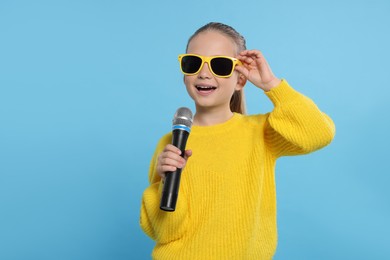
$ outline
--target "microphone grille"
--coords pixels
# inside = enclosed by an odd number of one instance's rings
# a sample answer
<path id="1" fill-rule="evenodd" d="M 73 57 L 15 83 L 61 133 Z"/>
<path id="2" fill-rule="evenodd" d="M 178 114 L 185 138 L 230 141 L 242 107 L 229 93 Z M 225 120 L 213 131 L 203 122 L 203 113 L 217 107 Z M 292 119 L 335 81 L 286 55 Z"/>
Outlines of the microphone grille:
<path id="1" fill-rule="evenodd" d="M 193 116 L 193 115 L 190 109 L 186 107 L 180 107 L 176 112 L 173 119 L 173 125 L 184 125 L 190 128 L 192 126 Z"/>

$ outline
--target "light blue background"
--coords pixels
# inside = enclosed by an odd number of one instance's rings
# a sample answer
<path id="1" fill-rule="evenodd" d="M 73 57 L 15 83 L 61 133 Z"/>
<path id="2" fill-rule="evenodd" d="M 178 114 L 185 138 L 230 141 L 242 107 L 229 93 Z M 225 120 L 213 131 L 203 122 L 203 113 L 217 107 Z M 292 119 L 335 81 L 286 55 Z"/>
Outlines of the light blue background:
<path id="1" fill-rule="evenodd" d="M 390 259 L 389 238 L 390 203 L 388 157 L 390 122 L 389 118 L 390 2 L 386 0 L 348 1 L 221 1 L 41 1 L 0 0 L 0 259 L 149 259 L 154 244 L 141 230 L 138 223 L 141 194 L 146 187 L 149 161 L 159 136 L 170 131 L 174 111 L 181 106 L 194 107 L 183 86 L 176 56 L 184 51 L 187 39 L 198 27 L 210 21 L 220 21 L 232 25 L 246 37 L 248 47 L 262 50 L 276 75 L 287 79 L 294 88 L 312 98 L 336 122 L 337 134 L 333 143 L 321 151 L 306 156 L 281 158 L 276 170 L 278 203 L 279 244 L 275 259 Z M 264 113 L 272 110 L 271 102 L 260 91 L 248 83 L 246 93 L 249 113 Z"/>

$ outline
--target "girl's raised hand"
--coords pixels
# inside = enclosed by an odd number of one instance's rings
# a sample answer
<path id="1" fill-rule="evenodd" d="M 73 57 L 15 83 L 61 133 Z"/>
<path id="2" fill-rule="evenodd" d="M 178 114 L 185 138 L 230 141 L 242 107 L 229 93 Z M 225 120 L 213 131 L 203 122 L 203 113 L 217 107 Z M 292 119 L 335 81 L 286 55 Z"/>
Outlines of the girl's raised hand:
<path id="1" fill-rule="evenodd" d="M 266 60 L 262 54 L 259 50 L 245 50 L 241 52 L 237 57 L 243 64 L 243 66 L 236 66 L 236 70 L 244 75 L 251 83 L 267 92 L 274 87 L 280 84 L 280 79 L 276 78 Z"/>
<path id="2" fill-rule="evenodd" d="M 165 177 L 165 172 L 172 172 L 176 170 L 178 168 L 184 168 L 185 165 L 188 159 L 192 154 L 192 150 L 186 150 L 185 153 L 184 158 L 180 156 L 181 152 L 180 149 L 171 144 L 167 144 L 158 157 L 156 170 L 159 175 L 163 180 Z"/>

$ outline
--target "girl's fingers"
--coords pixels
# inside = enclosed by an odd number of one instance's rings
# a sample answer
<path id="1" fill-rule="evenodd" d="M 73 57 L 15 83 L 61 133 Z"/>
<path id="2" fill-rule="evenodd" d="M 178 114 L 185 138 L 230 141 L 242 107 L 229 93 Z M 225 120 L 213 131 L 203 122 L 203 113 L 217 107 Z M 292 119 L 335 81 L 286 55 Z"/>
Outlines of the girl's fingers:
<path id="1" fill-rule="evenodd" d="M 159 175 L 161 176 L 163 174 L 165 177 L 165 172 L 172 172 L 176 170 L 177 168 L 178 167 L 170 166 L 162 166 L 161 169 L 162 170 L 158 172 L 160 172 L 163 173 Z"/>
<path id="2" fill-rule="evenodd" d="M 250 64 L 254 61 L 254 58 L 250 56 L 238 56 L 238 58 L 241 62 L 245 63 Z"/>
<path id="3" fill-rule="evenodd" d="M 191 155 L 192 157 L 192 150 L 186 150 L 185 153 L 185 157 L 184 155 L 185 160 L 186 162 Z"/>
<path id="4" fill-rule="evenodd" d="M 252 50 L 245 50 L 239 53 L 240 55 L 247 56 L 260 56 L 262 55 L 261 51 L 254 49 Z"/>
<path id="5" fill-rule="evenodd" d="M 170 151 L 176 153 L 180 155 L 181 154 L 181 150 L 173 145 L 171 144 L 167 144 L 169 145 L 166 145 L 163 151 L 163 152 L 167 152 Z"/>
<path id="6" fill-rule="evenodd" d="M 181 164 L 176 161 L 177 160 L 165 159 L 160 159 L 157 165 L 157 169 L 156 169 L 159 175 L 163 178 L 165 178 L 165 173 L 168 172 L 172 172 L 176 170 L 178 168 L 182 168 L 185 163 Z"/>
<path id="7" fill-rule="evenodd" d="M 181 152 L 178 148 L 170 144 L 164 148 L 163 152 L 159 155 L 157 165 L 157 169 L 156 169 L 159 175 L 164 179 L 165 177 L 165 172 L 170 172 L 174 171 L 178 168 L 184 168 L 185 165 L 188 158 L 192 155 L 192 151 L 190 150 L 186 150 L 184 155 L 184 159 L 181 155 L 180 157 Z"/>
<path id="8" fill-rule="evenodd" d="M 260 51 L 256 50 L 247 50 L 242 52 L 238 55 L 242 58 L 250 59 L 255 60 L 263 57 L 262 53 Z"/>
<path id="9" fill-rule="evenodd" d="M 249 73 L 248 69 L 243 66 L 237 66 L 236 65 L 235 70 L 242 74 L 247 78 L 248 77 L 248 73 Z"/>
<path id="10" fill-rule="evenodd" d="M 260 50 L 246 50 L 241 52 L 240 52 L 237 58 L 243 63 L 245 69 L 240 68 L 240 66 L 237 66 L 237 71 L 245 75 L 249 81 L 250 81 L 255 85 L 263 90 L 267 91 L 276 86 L 281 82 L 273 73 L 267 61 Z"/>
<path id="11" fill-rule="evenodd" d="M 246 51 L 242 51 L 239 55 L 239 59 L 245 63 L 250 64 L 254 63 L 254 61 L 257 65 L 261 65 L 265 60 L 264 57 L 260 51 L 258 50 L 244 50 Z"/>
<path id="12" fill-rule="evenodd" d="M 184 166 L 185 162 L 185 159 L 176 153 L 169 151 L 167 152 L 163 152 L 159 158 L 159 161 L 160 165 L 165 166 L 165 165 L 172 166 L 180 168 Z"/>

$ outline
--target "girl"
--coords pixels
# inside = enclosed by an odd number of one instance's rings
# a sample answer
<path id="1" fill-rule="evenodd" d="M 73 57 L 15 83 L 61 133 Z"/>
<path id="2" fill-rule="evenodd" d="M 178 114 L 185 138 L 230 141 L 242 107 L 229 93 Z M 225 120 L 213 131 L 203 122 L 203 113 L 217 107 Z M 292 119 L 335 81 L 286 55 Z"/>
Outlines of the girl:
<path id="1" fill-rule="evenodd" d="M 305 154 L 321 148 L 330 143 L 334 136 L 335 128 L 331 119 L 319 110 L 311 100 L 294 90 L 285 80 L 281 80 L 274 75 L 261 52 L 257 50 L 246 50 L 244 38 L 230 26 L 219 23 L 210 23 L 197 30 L 188 42 L 186 54 L 179 56 L 181 69 L 184 74 L 184 83 L 189 94 L 195 103 L 196 111 L 184 158 L 180 157 L 180 150 L 171 144 L 172 134 L 167 134 L 159 141 L 150 166 L 149 179 L 150 185 L 143 193 L 140 223 L 144 232 L 157 242 L 152 254 L 154 259 L 272 259 L 277 245 L 276 208 L 276 197 L 274 172 L 276 159 L 285 155 Z M 275 105 L 272 113 L 247 116 L 244 109 L 243 89 L 247 80 L 263 91 Z M 164 172 L 171 171 L 184 167 L 181 180 L 179 195 L 175 212 L 166 212 L 159 209 Z"/>

